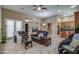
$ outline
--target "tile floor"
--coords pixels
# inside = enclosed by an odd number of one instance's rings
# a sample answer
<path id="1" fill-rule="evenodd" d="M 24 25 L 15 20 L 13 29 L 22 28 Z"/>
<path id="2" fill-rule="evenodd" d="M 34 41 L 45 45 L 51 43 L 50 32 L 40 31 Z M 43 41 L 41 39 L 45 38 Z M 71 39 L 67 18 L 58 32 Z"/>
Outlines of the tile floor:
<path id="1" fill-rule="evenodd" d="M 52 44 L 50 46 L 46 47 L 37 43 L 33 42 L 33 47 L 31 49 L 31 47 L 26 50 L 25 49 L 23 45 L 21 45 L 20 40 L 19 38 L 17 43 L 14 43 L 13 39 L 7 40 L 7 43 L 2 46 L 5 48 L 2 49 L 4 54 L 57 54 L 58 52 L 58 47 L 59 43 L 64 39 L 62 38 L 57 37 L 59 36 L 53 35 L 52 38 Z"/>

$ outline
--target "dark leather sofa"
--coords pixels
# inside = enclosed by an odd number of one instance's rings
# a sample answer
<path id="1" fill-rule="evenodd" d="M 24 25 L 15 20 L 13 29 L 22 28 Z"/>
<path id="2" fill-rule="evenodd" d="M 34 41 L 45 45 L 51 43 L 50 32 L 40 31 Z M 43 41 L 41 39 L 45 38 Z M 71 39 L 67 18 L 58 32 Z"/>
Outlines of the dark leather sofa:
<path id="1" fill-rule="evenodd" d="M 33 41 L 42 45 L 43 45 L 47 46 L 51 44 L 51 38 L 48 38 L 47 40 L 48 34 L 48 32 L 46 31 L 37 31 L 37 34 L 32 34 L 31 37 L 32 41 Z M 40 37 L 39 35 L 42 33 L 42 35 Z M 50 41 L 50 42 L 49 43 L 49 41 Z"/>

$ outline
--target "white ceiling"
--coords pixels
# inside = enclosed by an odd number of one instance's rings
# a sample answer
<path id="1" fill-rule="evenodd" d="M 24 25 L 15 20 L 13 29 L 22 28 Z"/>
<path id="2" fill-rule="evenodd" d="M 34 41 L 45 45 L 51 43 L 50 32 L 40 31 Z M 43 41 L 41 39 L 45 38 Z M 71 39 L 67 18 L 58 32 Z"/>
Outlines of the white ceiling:
<path id="1" fill-rule="evenodd" d="M 33 10 L 35 7 L 31 5 L 4 5 L 3 8 L 9 9 L 15 11 L 23 13 L 30 16 L 33 16 L 41 18 L 45 18 L 58 15 L 63 16 L 68 16 L 73 14 L 74 12 L 79 10 L 79 7 L 78 6 L 74 8 L 71 8 L 71 5 L 59 5 L 61 6 L 53 5 L 44 5 L 44 8 L 45 6 L 48 10 L 47 11 L 45 10 L 42 12 L 33 11 Z M 58 10 L 61 10 L 61 12 L 58 12 Z M 23 8 L 25 9 L 20 9 Z"/>

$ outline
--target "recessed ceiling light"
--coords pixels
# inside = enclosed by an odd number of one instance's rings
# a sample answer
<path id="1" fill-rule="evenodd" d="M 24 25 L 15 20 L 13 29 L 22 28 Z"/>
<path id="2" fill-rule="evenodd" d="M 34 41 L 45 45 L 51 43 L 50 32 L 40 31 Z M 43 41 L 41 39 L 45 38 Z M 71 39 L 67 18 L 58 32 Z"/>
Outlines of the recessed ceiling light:
<path id="1" fill-rule="evenodd" d="M 74 8 L 78 6 L 74 5 L 69 8 Z"/>
<path id="2" fill-rule="evenodd" d="M 61 12 L 61 10 L 58 10 L 58 12 Z"/>

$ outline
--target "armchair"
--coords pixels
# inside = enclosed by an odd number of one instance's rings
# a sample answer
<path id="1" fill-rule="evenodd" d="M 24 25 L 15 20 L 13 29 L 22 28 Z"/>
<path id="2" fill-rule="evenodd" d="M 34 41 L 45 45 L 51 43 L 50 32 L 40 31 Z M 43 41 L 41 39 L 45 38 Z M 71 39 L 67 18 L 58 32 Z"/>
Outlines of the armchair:
<path id="1" fill-rule="evenodd" d="M 25 44 L 25 48 L 26 50 L 28 45 L 29 47 L 29 43 L 30 44 L 32 48 L 32 40 L 30 40 L 28 34 L 24 31 L 18 31 L 18 33 L 21 37 L 21 44 L 24 43 Z"/>
<path id="2" fill-rule="evenodd" d="M 79 54 L 79 34 L 74 34 L 70 35 L 68 39 L 63 41 L 59 44 L 59 48 L 58 49 L 59 53 L 63 53 L 74 54 Z M 69 39 L 70 37 L 71 35 L 71 39 Z"/>

